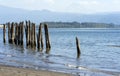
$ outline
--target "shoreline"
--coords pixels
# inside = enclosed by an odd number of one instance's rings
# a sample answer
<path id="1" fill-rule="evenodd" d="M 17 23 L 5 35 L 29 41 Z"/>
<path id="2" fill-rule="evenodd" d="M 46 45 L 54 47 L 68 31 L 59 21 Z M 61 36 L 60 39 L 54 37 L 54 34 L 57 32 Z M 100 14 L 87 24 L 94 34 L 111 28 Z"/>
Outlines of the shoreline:
<path id="1" fill-rule="evenodd" d="M 73 76 L 75 75 L 66 73 L 56 72 L 44 70 L 38 70 L 27 68 L 19 68 L 11 66 L 4 65 L 0 65 L 0 76 Z"/>

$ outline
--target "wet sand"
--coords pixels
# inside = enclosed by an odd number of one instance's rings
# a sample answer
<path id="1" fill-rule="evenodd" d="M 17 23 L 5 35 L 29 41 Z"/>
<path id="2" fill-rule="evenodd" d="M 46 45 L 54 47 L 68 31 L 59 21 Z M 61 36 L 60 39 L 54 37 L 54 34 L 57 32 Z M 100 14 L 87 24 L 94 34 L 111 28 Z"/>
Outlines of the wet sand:
<path id="1" fill-rule="evenodd" d="M 20 68 L 8 66 L 0 65 L 0 76 L 73 76 L 75 75 L 65 73 L 55 72 L 50 71 L 38 70 L 31 69 L 25 68 Z"/>

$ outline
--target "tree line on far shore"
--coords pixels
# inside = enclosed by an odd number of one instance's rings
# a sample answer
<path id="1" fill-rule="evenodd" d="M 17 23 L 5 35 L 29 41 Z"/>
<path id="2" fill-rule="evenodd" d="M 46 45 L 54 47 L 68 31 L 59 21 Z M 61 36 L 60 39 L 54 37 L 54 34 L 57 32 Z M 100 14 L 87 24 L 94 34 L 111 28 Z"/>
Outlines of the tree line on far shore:
<path id="1" fill-rule="evenodd" d="M 81 23 L 77 22 L 45 22 L 43 23 L 47 23 L 49 28 L 120 28 L 120 25 L 116 25 L 112 23 L 108 23 L 110 24 L 106 23 L 101 23 L 89 22 L 85 22 Z"/>

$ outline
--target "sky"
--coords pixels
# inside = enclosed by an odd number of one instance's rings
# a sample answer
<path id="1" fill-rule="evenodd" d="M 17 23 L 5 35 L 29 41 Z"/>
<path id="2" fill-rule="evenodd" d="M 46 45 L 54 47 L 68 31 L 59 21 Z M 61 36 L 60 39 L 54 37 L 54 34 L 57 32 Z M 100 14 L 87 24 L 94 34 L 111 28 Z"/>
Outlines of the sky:
<path id="1" fill-rule="evenodd" d="M 120 12 L 120 0 L 0 0 L 0 5 L 2 5 L 12 7 L 25 9 L 30 10 L 48 10 L 56 12 L 63 12 L 78 13 L 94 13 L 109 12 Z"/>

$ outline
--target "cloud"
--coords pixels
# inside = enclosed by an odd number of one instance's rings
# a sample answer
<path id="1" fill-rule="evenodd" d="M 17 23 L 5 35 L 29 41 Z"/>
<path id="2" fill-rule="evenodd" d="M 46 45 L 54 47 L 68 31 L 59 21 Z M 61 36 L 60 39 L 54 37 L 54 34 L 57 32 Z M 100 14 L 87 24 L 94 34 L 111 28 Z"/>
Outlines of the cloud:
<path id="1" fill-rule="evenodd" d="M 54 4 L 56 2 L 53 0 L 43 0 L 47 3 Z"/>
<path id="2" fill-rule="evenodd" d="M 82 5 L 94 4 L 97 4 L 99 2 L 95 1 L 79 1 L 78 3 Z"/>
<path id="3" fill-rule="evenodd" d="M 78 0 L 75 2 L 70 4 L 70 6 L 73 6 L 69 8 L 69 12 L 75 11 L 81 13 L 97 13 L 100 12 L 98 13 L 103 12 L 114 12 L 118 11 L 116 12 L 120 11 L 120 7 L 119 9 L 120 5 L 120 0 Z"/>
<path id="4" fill-rule="evenodd" d="M 68 12 L 83 13 L 89 13 L 104 12 L 109 12 L 120 11 L 120 0 L 0 0 L 0 5 L 10 6 L 11 7 L 22 8 L 32 10 L 39 10 L 46 9 L 58 12 Z"/>

